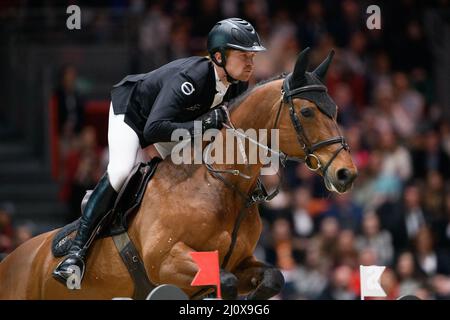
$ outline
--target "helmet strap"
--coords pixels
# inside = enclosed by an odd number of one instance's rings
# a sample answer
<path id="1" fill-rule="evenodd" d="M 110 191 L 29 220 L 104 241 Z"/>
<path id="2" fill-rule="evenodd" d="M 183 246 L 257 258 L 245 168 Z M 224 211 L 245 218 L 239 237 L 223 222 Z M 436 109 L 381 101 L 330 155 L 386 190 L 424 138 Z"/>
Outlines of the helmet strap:
<path id="1" fill-rule="evenodd" d="M 218 66 L 223 68 L 227 77 L 227 81 L 232 84 L 235 84 L 239 82 L 239 80 L 235 79 L 232 77 L 231 76 L 226 69 L 226 57 L 224 48 L 221 48 L 219 51 L 221 55 L 222 59 L 223 60 L 219 63 L 214 55 L 211 56 L 212 61 Z"/>

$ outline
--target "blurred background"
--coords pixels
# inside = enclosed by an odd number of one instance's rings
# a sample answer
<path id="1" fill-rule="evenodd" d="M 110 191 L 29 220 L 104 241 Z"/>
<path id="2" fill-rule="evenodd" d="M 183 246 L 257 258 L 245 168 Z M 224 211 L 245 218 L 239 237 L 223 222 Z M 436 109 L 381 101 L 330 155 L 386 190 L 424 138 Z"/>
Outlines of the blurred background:
<path id="1" fill-rule="evenodd" d="M 34 235 L 62 226 L 80 216 L 80 202 L 86 190 L 94 187 L 108 164 L 107 139 L 107 120 L 111 86 L 128 74 L 148 72 L 172 60 L 191 55 L 206 55 L 206 37 L 213 24 L 224 18 L 237 16 L 252 22 L 269 51 L 257 57 L 255 74 L 250 84 L 291 70 L 297 54 L 307 46 L 312 47 L 310 68 L 315 67 L 333 47 L 337 53 L 328 73 L 327 86 L 339 109 L 338 120 L 348 141 L 360 174 L 351 192 L 338 196 L 327 192 L 321 179 L 302 165 L 290 163 L 283 173 L 285 182 L 282 191 L 276 198 L 260 207 L 264 228 L 256 253 L 257 257 L 280 268 L 286 278 L 286 286 L 277 299 L 359 299 L 359 264 L 387 266 L 381 284 L 391 300 L 405 294 L 414 294 L 423 299 L 450 299 L 450 9 L 448 0 L 428 1 L 406 0 L 395 1 L 311 0 L 290 2 L 269 0 L 200 0 L 196 1 L 178 0 L 165 1 L 119 0 L 99 1 L 1 0 L 0 5 L 0 204 L 0 260 L 16 247 Z M 81 8 L 81 30 L 68 30 L 66 8 L 74 3 Z M 366 8 L 374 3 L 381 8 L 381 30 L 368 30 Z M 277 176 L 263 176 L 270 189 L 277 184 Z"/>

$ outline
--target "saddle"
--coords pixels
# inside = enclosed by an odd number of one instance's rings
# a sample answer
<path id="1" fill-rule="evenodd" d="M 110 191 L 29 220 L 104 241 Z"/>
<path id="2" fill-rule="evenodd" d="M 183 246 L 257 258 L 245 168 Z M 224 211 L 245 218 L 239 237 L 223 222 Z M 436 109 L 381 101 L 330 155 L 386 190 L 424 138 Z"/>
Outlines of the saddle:
<path id="1" fill-rule="evenodd" d="M 135 214 L 141 203 L 148 183 L 154 174 L 161 159 L 157 158 L 153 158 L 152 160 L 146 163 L 140 163 L 135 166 L 125 182 L 119 193 L 112 209 L 107 213 L 98 226 L 96 239 L 101 238 L 109 237 L 121 234 L 127 231 L 130 218 Z M 74 231 L 78 229 L 80 218 L 64 227 L 56 234 L 52 242 L 52 252 L 55 257 L 61 257 L 66 255 L 71 245 L 75 235 Z M 83 211 L 92 191 L 88 191 L 83 199 L 81 207 Z"/>

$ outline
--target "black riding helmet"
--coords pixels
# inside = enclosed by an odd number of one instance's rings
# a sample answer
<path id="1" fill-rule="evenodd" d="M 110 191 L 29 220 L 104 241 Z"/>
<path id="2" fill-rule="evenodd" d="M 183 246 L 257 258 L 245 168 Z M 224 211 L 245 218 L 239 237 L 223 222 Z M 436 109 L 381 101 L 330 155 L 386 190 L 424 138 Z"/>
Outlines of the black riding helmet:
<path id="1" fill-rule="evenodd" d="M 228 73 L 225 67 L 226 63 L 225 49 L 233 49 L 253 52 L 266 51 L 266 48 L 262 46 L 259 36 L 251 24 L 245 20 L 238 18 L 230 18 L 218 22 L 211 30 L 208 35 L 207 44 L 207 49 L 213 62 L 224 69 L 229 82 L 235 83 L 237 80 L 232 78 Z M 215 59 L 214 55 L 216 52 L 220 52 L 222 57 L 222 62 L 220 63 Z"/>

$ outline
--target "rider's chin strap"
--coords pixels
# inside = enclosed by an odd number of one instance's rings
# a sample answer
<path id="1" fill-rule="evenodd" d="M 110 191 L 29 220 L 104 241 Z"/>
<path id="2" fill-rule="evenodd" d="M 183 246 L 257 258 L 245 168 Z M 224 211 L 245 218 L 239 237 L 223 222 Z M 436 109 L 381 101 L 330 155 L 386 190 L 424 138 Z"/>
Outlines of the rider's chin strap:
<path id="1" fill-rule="evenodd" d="M 232 77 L 231 76 L 228 72 L 226 68 L 226 58 L 225 51 L 224 49 L 220 49 L 219 51 L 221 54 L 222 58 L 222 62 L 219 63 L 213 54 L 211 57 L 212 61 L 218 66 L 224 69 L 225 73 L 227 77 L 227 81 L 232 84 L 236 84 L 240 81 Z"/>

